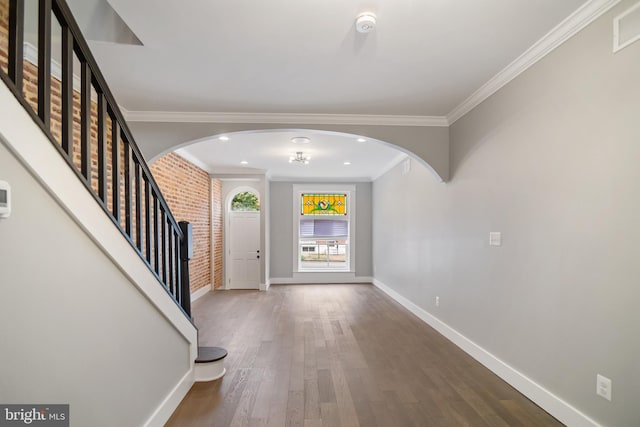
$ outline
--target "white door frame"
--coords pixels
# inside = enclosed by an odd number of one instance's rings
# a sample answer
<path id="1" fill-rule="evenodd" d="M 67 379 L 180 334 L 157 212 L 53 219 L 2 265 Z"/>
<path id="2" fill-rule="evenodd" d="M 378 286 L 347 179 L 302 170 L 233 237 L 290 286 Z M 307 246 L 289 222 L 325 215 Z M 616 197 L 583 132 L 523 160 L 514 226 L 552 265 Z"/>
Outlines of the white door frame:
<path id="1" fill-rule="evenodd" d="M 224 238 L 224 246 L 223 250 L 224 268 L 223 270 L 224 284 L 222 288 L 225 290 L 231 289 L 229 286 L 230 256 L 229 258 L 230 242 L 230 220 L 231 204 L 233 199 L 237 194 L 247 192 L 254 194 L 260 202 L 260 208 L 263 209 L 261 196 L 258 190 L 249 186 L 240 186 L 235 188 L 227 194 L 224 207 L 224 228 L 223 232 Z M 261 259 L 265 255 L 261 253 Z M 262 282 L 259 278 L 258 283 Z M 262 230 L 260 230 L 260 234 L 262 234 Z M 261 210 L 259 215 L 262 215 Z M 259 289 L 259 285 L 256 289 Z"/>

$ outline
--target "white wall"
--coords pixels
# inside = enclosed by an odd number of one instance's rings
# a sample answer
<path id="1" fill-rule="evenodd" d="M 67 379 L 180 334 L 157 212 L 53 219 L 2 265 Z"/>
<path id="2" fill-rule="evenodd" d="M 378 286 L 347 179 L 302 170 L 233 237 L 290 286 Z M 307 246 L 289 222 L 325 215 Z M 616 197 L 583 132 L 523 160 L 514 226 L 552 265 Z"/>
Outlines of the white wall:
<path id="1" fill-rule="evenodd" d="M 0 220 L 0 341 L 2 345 L 0 368 L 0 401 L 4 403 L 70 403 L 71 425 L 111 426 L 143 425 L 190 368 L 189 343 L 143 295 L 28 172 L 0 141 L 0 179 L 8 181 L 13 189 L 13 213 L 9 219 Z M 119 233 L 114 225 L 113 233 Z"/>
<path id="2" fill-rule="evenodd" d="M 295 248 L 293 246 L 293 188 L 294 184 L 304 185 L 306 183 L 271 181 L 270 186 L 270 256 L 271 278 L 282 278 L 286 279 L 293 278 L 293 256 Z M 355 221 L 355 261 L 355 277 L 367 278 L 373 276 L 371 248 L 371 216 L 372 202 L 371 197 L 372 185 L 368 182 L 361 182 L 357 183 L 344 183 L 343 185 L 355 185 L 356 214 Z M 331 183 L 330 186 L 339 186 L 340 184 Z M 308 185 L 318 185 L 317 181 Z"/>
<path id="3" fill-rule="evenodd" d="M 0 85 L 0 179 L 8 181 L 13 189 L 13 215 L 8 219 L 0 221 L 0 337 L 0 401 L 10 403 L 70 403 L 72 425 L 163 425 L 193 383 L 193 363 L 197 354 L 197 330 L 165 290 L 140 256 L 131 246 L 51 142 L 5 84 Z"/>
<path id="4" fill-rule="evenodd" d="M 558 397 L 594 421 L 609 426 L 640 426 L 640 341 L 637 328 L 640 323 L 640 263 L 638 259 L 640 196 L 640 42 L 612 55 L 612 18 L 634 2 L 624 1 L 450 127 L 453 178 L 449 184 L 437 183 L 426 169 L 414 161 L 410 174 L 402 176 L 400 165 L 373 183 L 373 251 L 376 279 L 437 318 Z M 613 380 L 613 399 L 611 403 L 595 395 L 597 372 Z M 489 231 L 502 231 L 502 247 L 488 247 Z M 440 307 L 435 306 L 434 296 L 440 296 Z"/>

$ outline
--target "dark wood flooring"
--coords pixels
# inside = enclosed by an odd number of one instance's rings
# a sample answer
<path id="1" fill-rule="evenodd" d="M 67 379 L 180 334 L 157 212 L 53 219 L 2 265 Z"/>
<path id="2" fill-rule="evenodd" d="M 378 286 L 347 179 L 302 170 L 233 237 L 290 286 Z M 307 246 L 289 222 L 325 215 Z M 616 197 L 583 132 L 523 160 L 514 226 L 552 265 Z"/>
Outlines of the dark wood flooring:
<path id="1" fill-rule="evenodd" d="M 223 378 L 212 382 L 195 384 L 169 421 L 167 426 L 297 426 L 312 427 L 491 426 L 558 426 L 559 422 L 372 285 L 291 285 L 271 287 L 268 292 L 248 291 L 215 291 L 198 300 L 193 307 L 195 322 L 200 331 L 200 345 L 225 347 L 229 353 L 225 361 L 227 372 Z"/>

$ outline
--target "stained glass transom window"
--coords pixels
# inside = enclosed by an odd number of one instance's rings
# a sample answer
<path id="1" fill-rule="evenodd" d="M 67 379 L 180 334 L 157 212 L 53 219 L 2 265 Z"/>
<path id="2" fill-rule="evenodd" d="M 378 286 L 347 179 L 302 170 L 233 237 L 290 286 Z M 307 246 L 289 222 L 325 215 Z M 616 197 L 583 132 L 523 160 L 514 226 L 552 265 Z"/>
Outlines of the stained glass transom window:
<path id="1" fill-rule="evenodd" d="M 333 216 L 337 215 L 346 216 L 348 212 L 347 207 L 347 194 L 342 193 L 338 194 L 322 193 L 303 193 L 301 196 L 301 215 L 318 215 Z"/>

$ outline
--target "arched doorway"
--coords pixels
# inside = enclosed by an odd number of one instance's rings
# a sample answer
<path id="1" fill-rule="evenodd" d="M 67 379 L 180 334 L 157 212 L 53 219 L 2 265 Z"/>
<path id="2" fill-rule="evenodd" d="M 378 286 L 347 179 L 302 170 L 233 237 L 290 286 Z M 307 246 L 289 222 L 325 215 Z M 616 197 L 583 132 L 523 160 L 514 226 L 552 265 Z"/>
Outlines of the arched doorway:
<path id="1" fill-rule="evenodd" d="M 227 208 L 226 235 L 227 250 L 226 265 L 226 289 L 259 289 L 260 281 L 260 259 L 262 255 L 260 251 L 260 197 L 256 189 L 242 187 L 235 190 L 228 198 Z"/>

